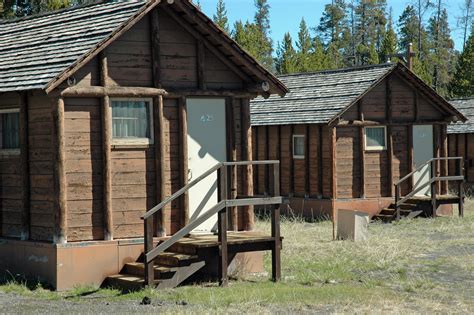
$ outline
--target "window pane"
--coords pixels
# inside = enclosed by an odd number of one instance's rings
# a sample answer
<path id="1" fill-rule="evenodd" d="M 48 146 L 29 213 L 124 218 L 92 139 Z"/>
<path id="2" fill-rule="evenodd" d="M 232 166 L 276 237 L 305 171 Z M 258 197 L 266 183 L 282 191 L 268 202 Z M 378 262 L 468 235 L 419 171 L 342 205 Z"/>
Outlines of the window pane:
<path id="1" fill-rule="evenodd" d="M 19 113 L 6 113 L 2 115 L 2 149 L 17 149 L 20 147 L 19 138 Z"/>
<path id="2" fill-rule="evenodd" d="M 150 103 L 145 101 L 112 101 L 112 126 L 113 138 L 150 138 L 151 133 L 150 130 Z"/>
<path id="3" fill-rule="evenodd" d="M 366 143 L 367 147 L 385 147 L 385 128 L 381 127 L 379 128 L 366 128 Z"/>
<path id="4" fill-rule="evenodd" d="M 294 142 L 293 147 L 294 145 L 293 152 L 294 156 L 304 156 L 305 154 L 305 144 L 304 137 L 302 136 L 297 136 L 299 137 L 294 137 Z"/>

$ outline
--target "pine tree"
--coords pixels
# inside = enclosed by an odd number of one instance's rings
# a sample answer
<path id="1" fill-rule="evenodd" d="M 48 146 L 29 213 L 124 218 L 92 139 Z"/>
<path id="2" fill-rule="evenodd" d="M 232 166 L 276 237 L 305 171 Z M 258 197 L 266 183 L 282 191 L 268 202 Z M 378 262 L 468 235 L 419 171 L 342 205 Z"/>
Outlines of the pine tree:
<path id="1" fill-rule="evenodd" d="M 259 50 L 256 44 L 257 39 L 260 35 L 259 31 L 255 24 L 248 21 L 245 24 L 241 21 L 236 21 L 234 25 L 234 31 L 232 32 L 232 36 L 235 41 L 246 50 L 249 54 L 258 59 L 259 54 Z"/>
<path id="2" fill-rule="evenodd" d="M 329 59 L 326 54 L 323 43 L 322 42 L 319 37 L 315 37 L 312 43 L 312 52 L 310 55 L 310 67 L 307 71 L 312 71 L 325 70 L 330 68 L 330 65 L 328 65 Z"/>
<path id="3" fill-rule="evenodd" d="M 338 48 L 336 43 L 331 43 L 328 47 L 325 54 L 325 60 L 322 66 L 322 70 L 329 69 L 338 69 L 344 67 L 344 65 L 341 54 Z"/>
<path id="4" fill-rule="evenodd" d="M 463 49 L 465 48 L 467 40 L 467 37 L 469 33 L 469 29 L 472 25 L 473 18 L 474 4 L 473 0 L 465 0 L 464 4 L 462 8 L 461 7 L 463 14 L 462 16 L 458 18 L 458 26 L 462 27 L 463 35 Z"/>
<path id="5" fill-rule="evenodd" d="M 227 12 L 224 0 L 219 0 L 217 4 L 216 10 L 216 14 L 213 17 L 214 22 L 224 30 L 228 33 L 229 33 L 229 28 L 228 21 Z"/>
<path id="6" fill-rule="evenodd" d="M 255 39 L 255 44 L 257 52 L 256 58 L 268 69 L 273 69 L 273 59 L 272 55 L 273 51 L 273 43 L 270 37 L 270 5 L 268 4 L 268 0 L 255 0 L 255 6 L 257 10 L 254 19 L 254 23 L 257 29 L 257 35 Z"/>
<path id="7" fill-rule="evenodd" d="M 280 74 L 288 74 L 292 73 L 297 72 L 297 68 L 298 66 L 297 61 L 297 57 L 296 52 L 293 46 L 291 35 L 289 33 L 285 33 L 283 41 L 279 46 L 277 51 L 276 66 L 277 72 Z"/>
<path id="8" fill-rule="evenodd" d="M 464 50 L 459 58 L 456 66 L 456 70 L 449 88 L 451 96 L 456 97 L 474 97 L 474 24 L 471 28 L 471 33 L 469 37 L 466 42 Z"/>
<path id="9" fill-rule="evenodd" d="M 316 29 L 320 36 L 324 41 L 327 47 L 331 43 L 338 43 L 348 27 L 347 22 L 346 8 L 347 8 L 346 4 L 344 0 L 332 0 L 331 4 L 327 4 L 320 20 L 319 26 Z"/>
<path id="10" fill-rule="evenodd" d="M 296 42 L 296 46 L 298 50 L 297 54 L 298 72 L 307 72 L 312 68 L 311 63 L 311 56 L 312 42 L 308 27 L 303 17 L 300 23 L 300 25 L 298 36 L 298 41 Z"/>
<path id="11" fill-rule="evenodd" d="M 383 62 L 388 62 L 388 56 L 391 55 L 395 54 L 397 50 L 397 35 L 393 27 L 392 10 L 391 8 L 390 10 L 389 19 L 386 32 L 382 43 L 381 51 L 380 56 L 380 60 Z"/>
<path id="12" fill-rule="evenodd" d="M 433 84 L 436 91 L 444 96 L 448 94 L 448 87 L 452 74 L 454 71 L 455 58 L 454 49 L 454 43 L 451 37 L 447 11 L 441 7 L 441 0 L 439 0 L 436 14 L 429 19 L 428 34 L 428 38 L 431 44 L 431 52 L 429 60 L 430 65 L 432 66 L 431 71 L 433 78 Z"/>

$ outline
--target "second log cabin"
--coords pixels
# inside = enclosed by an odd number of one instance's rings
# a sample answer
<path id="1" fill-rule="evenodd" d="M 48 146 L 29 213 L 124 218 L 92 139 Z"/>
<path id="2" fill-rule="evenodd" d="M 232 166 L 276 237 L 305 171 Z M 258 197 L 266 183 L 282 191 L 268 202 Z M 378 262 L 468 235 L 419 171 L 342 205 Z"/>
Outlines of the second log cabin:
<path id="1" fill-rule="evenodd" d="M 432 158 L 448 156 L 447 127 L 450 122 L 466 120 L 460 112 L 428 86 L 403 64 L 399 63 L 311 73 L 285 75 L 279 77 L 291 91 L 285 98 L 255 99 L 251 104 L 253 135 L 253 159 L 281 159 L 281 193 L 289 198 L 291 211 L 310 217 L 333 216 L 337 209 L 358 209 L 374 215 L 393 204 L 395 195 L 395 183 Z M 401 184 L 401 195 L 406 195 L 430 181 L 430 169 L 428 165 L 414 173 L 412 177 Z M 265 195 L 271 193 L 272 184 L 265 175 L 268 169 L 260 166 L 254 173 L 255 194 Z M 438 161 L 437 175 L 444 176 L 448 174 L 447 161 Z M 416 194 L 425 197 L 431 193 L 428 185 Z M 438 190 L 445 191 L 444 185 Z"/>

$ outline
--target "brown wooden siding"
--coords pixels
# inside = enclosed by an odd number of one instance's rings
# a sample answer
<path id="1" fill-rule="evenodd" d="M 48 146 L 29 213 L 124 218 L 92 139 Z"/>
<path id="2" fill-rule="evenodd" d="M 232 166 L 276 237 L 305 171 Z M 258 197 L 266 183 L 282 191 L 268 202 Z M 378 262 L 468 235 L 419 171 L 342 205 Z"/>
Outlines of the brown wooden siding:
<path id="1" fill-rule="evenodd" d="M 464 161 L 464 173 L 466 181 L 471 184 L 474 183 L 474 134 L 469 133 L 467 134 L 450 134 L 448 137 L 448 153 L 450 157 L 462 157 Z M 450 175 L 454 175 L 458 174 L 458 166 L 456 161 L 450 161 L 448 167 L 448 171 Z M 450 188 L 455 188 L 454 186 Z"/>
<path id="2" fill-rule="evenodd" d="M 337 175 L 337 194 L 338 198 L 356 198 L 360 196 L 360 182 L 361 168 L 359 163 L 360 159 L 360 152 L 359 148 L 360 144 L 359 128 L 355 127 L 347 127 L 345 128 L 337 128 L 336 165 Z"/>

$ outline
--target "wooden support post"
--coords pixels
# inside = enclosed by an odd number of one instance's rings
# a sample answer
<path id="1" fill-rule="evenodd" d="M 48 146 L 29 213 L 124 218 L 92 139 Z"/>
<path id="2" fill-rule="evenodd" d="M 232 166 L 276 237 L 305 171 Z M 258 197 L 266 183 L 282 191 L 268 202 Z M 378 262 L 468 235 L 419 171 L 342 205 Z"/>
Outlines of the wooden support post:
<path id="1" fill-rule="evenodd" d="M 394 191 L 393 182 L 393 142 L 392 127 L 388 125 L 387 130 L 387 148 L 388 162 L 387 169 L 388 177 L 389 197 L 393 197 L 393 189 Z"/>
<path id="2" fill-rule="evenodd" d="M 440 157 L 440 130 L 439 125 L 434 125 L 433 128 L 433 142 L 434 147 L 433 149 L 435 159 Z M 437 160 L 433 163 L 436 165 L 435 168 L 434 176 L 437 177 L 441 174 L 439 174 L 440 168 L 440 162 L 441 161 Z M 440 192 L 440 184 L 441 184 L 438 180 L 435 185 L 436 193 Z"/>
<path id="3" fill-rule="evenodd" d="M 413 137 L 413 125 L 409 125 L 408 127 L 407 125 L 408 143 L 407 152 L 408 162 L 407 160 L 408 168 L 408 174 L 414 171 L 414 158 Z M 408 189 L 411 191 L 414 187 L 413 176 L 412 177 L 409 181 L 409 185 Z"/>
<path id="4" fill-rule="evenodd" d="M 365 146 L 365 128 L 363 127 L 359 127 L 359 152 L 360 156 L 359 160 L 360 174 L 360 198 L 365 198 Z"/>
<path id="5" fill-rule="evenodd" d="M 415 91 L 413 92 L 414 108 L 414 121 L 415 123 L 419 121 L 420 120 L 419 107 L 419 96 L 417 91 Z"/>
<path id="6" fill-rule="evenodd" d="M 111 145 L 112 133 L 111 129 L 112 125 L 111 118 L 110 100 L 108 96 L 105 96 L 102 101 L 102 139 L 103 161 L 103 193 L 104 215 L 104 240 L 113 240 L 113 220 L 112 197 L 112 182 L 111 149 Z"/>
<path id="7" fill-rule="evenodd" d="M 431 185 L 431 197 L 432 213 L 432 217 L 434 218 L 436 217 L 437 203 L 437 196 L 436 198 L 437 192 L 436 185 L 437 187 L 437 181 L 433 181 Z M 431 179 L 434 179 L 437 175 L 437 161 L 432 161 L 431 164 Z"/>
<path id="8" fill-rule="evenodd" d="M 332 187 L 331 189 L 332 193 L 332 197 L 333 203 L 332 201 L 333 235 L 333 240 L 336 240 L 336 232 L 337 212 L 336 208 L 337 192 L 337 175 L 336 162 L 337 158 L 336 154 L 337 136 L 337 132 L 336 127 L 331 127 L 331 161 Z"/>
<path id="9" fill-rule="evenodd" d="M 464 157 L 465 175 L 466 181 L 470 182 L 469 181 L 469 173 L 468 169 L 469 165 L 469 135 L 470 134 L 466 133 L 464 135 L 464 153 L 465 151 Z"/>
<path id="10" fill-rule="evenodd" d="M 102 149 L 103 171 L 103 191 L 104 223 L 104 240 L 113 240 L 113 220 L 112 197 L 112 170 L 111 161 L 112 121 L 111 105 L 109 96 L 106 95 L 102 97 L 101 125 L 102 135 Z M 100 55 L 100 80 L 103 87 L 107 87 L 108 75 L 108 58 L 104 50 Z"/>
<path id="11" fill-rule="evenodd" d="M 234 99 L 229 96 L 226 100 L 226 119 L 227 141 L 227 160 L 233 162 L 237 161 L 236 138 L 234 112 Z M 228 171 L 229 171 L 228 175 L 230 180 L 228 181 L 231 186 L 230 189 L 230 199 L 235 200 L 237 197 L 237 166 L 231 166 Z M 234 231 L 238 231 L 238 211 L 237 207 L 230 207 L 231 229 Z"/>
<path id="12" fill-rule="evenodd" d="M 401 192 L 400 185 L 398 185 L 396 186 L 395 197 L 395 205 L 396 215 L 396 219 L 398 222 L 401 218 L 400 213 L 400 208 L 399 204 L 398 204 L 401 197 Z"/>
<path id="13" fill-rule="evenodd" d="M 251 140 L 253 145 L 255 145 L 255 154 L 254 158 L 255 160 L 259 160 L 259 138 L 260 128 L 263 128 L 259 126 L 256 127 L 252 128 L 251 129 L 253 133 L 253 136 Z M 252 179 L 254 183 L 255 187 L 255 192 L 258 196 L 260 193 L 259 172 L 260 168 L 259 165 L 255 165 L 253 169 L 253 177 Z M 254 144 L 253 142 L 254 140 L 255 142 Z"/>
<path id="14" fill-rule="evenodd" d="M 243 160 L 252 161 L 252 131 L 250 121 L 250 105 L 248 99 L 242 99 L 242 130 L 243 134 L 242 141 L 242 152 L 244 157 Z M 243 187 L 245 196 L 253 196 L 253 170 L 251 164 L 246 167 L 246 172 L 244 172 L 244 183 Z M 255 225 L 254 220 L 254 211 L 253 206 L 245 206 L 244 209 L 244 229 L 248 231 L 253 230 Z"/>
<path id="15" fill-rule="evenodd" d="M 442 130 L 441 145 L 441 156 L 445 158 L 449 157 L 448 146 L 448 145 L 447 125 L 442 125 L 441 130 Z M 441 162 L 442 163 L 441 168 L 441 176 L 446 177 L 449 175 L 449 161 L 446 159 Z M 441 194 L 446 195 L 448 192 L 448 186 L 449 182 L 447 181 L 443 181 L 442 184 L 441 190 Z"/>
<path id="16" fill-rule="evenodd" d="M 310 173 L 310 125 L 308 124 L 305 129 L 305 194 L 308 198 L 309 197 L 311 196 L 311 192 Z"/>
<path id="17" fill-rule="evenodd" d="M 319 125 L 318 130 L 318 137 L 319 135 L 318 144 L 318 151 L 317 149 L 318 155 L 318 198 L 322 198 L 324 193 L 323 184 L 323 138 L 324 140 L 323 133 L 323 129 L 322 125 Z"/>
<path id="18" fill-rule="evenodd" d="M 144 252 L 146 254 L 153 250 L 154 246 L 153 241 L 154 230 L 153 221 L 151 217 L 144 220 L 144 233 L 145 237 Z M 154 279 L 154 261 L 147 262 L 145 256 L 145 275 L 144 273 L 145 281 L 145 285 L 149 287 L 154 287 L 155 282 Z"/>
<path id="19" fill-rule="evenodd" d="M 274 241 L 274 245 L 272 249 L 272 280 L 276 282 L 281 280 L 281 248 L 280 225 L 280 205 L 276 205 L 272 213 L 271 229 L 272 237 Z M 274 196 L 280 196 L 280 184 L 279 186 L 280 178 L 280 170 L 279 165 L 274 165 L 273 169 L 274 183 Z"/>
<path id="20" fill-rule="evenodd" d="M 295 178 L 294 173 L 295 165 L 294 158 L 293 145 L 294 125 L 290 125 L 289 144 L 289 149 L 290 169 L 290 173 L 289 171 L 290 177 L 290 196 L 294 196 L 295 190 Z"/>
<path id="21" fill-rule="evenodd" d="M 220 255 L 219 266 L 219 282 L 221 286 L 228 286 L 228 277 L 227 273 L 228 269 L 228 257 L 227 234 L 227 207 L 226 207 L 218 213 L 218 228 L 219 250 Z M 222 166 L 219 170 L 220 201 L 228 200 L 228 170 L 226 166 Z"/>
<path id="22" fill-rule="evenodd" d="M 186 99 L 182 96 L 179 100 L 179 126 L 181 141 L 180 150 L 181 172 L 181 186 L 184 186 L 188 184 L 188 146 L 187 139 L 188 135 L 187 118 Z M 181 224 L 181 228 L 187 225 L 189 221 L 189 196 L 188 191 L 182 195 L 181 202 L 182 207 Z"/>
<path id="23" fill-rule="evenodd" d="M 162 96 L 154 97 L 154 117 L 155 139 L 155 167 L 156 171 L 157 199 L 157 205 L 166 198 L 166 167 L 165 154 L 166 150 L 165 145 L 164 118 L 164 101 Z M 166 209 L 164 208 L 155 216 L 156 227 L 155 225 L 156 232 L 156 236 L 163 237 L 167 235 L 166 227 L 167 217 Z"/>
<path id="24" fill-rule="evenodd" d="M 22 225 L 21 236 L 21 240 L 28 240 L 30 233 L 30 183 L 29 160 L 29 148 L 28 125 L 28 96 L 27 92 L 23 92 L 20 96 L 20 136 L 21 168 L 22 192 L 22 208 L 21 219 Z"/>
<path id="25" fill-rule="evenodd" d="M 55 243 L 67 243 L 67 187 L 65 167 L 65 148 L 64 125 L 64 116 L 65 106 L 63 98 L 59 97 L 54 103 L 55 104 L 53 112 L 54 122 L 54 137 L 55 151 L 54 171 L 55 181 L 56 203 L 56 231 L 54 239 Z"/>
<path id="26" fill-rule="evenodd" d="M 268 165 L 265 165 L 265 169 L 264 180 L 265 186 L 264 193 L 265 191 L 265 196 L 269 196 L 270 194 L 270 165 L 266 164 Z M 269 132 L 269 126 L 265 126 L 265 145 L 264 143 L 265 149 L 265 160 L 269 160 L 269 151 L 270 147 Z"/>
<path id="27" fill-rule="evenodd" d="M 462 181 L 459 181 L 458 190 L 459 201 L 458 202 L 458 209 L 459 215 L 460 217 L 464 217 L 464 180 L 460 180 Z M 464 165 L 463 164 L 463 160 L 460 160 L 459 163 L 460 167 L 459 170 L 459 174 L 463 175 L 463 169 Z"/>
<path id="28" fill-rule="evenodd" d="M 277 142 L 278 140 L 277 147 L 277 160 L 280 161 L 279 165 L 277 166 L 279 169 L 280 174 L 281 172 L 281 159 L 282 153 L 281 155 L 282 150 L 281 141 L 281 125 L 278 125 L 277 130 Z M 278 188 L 279 186 L 280 188 L 282 184 L 281 180 L 281 176 L 279 176 Z M 274 194 L 275 196 L 275 191 Z"/>

